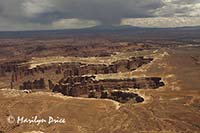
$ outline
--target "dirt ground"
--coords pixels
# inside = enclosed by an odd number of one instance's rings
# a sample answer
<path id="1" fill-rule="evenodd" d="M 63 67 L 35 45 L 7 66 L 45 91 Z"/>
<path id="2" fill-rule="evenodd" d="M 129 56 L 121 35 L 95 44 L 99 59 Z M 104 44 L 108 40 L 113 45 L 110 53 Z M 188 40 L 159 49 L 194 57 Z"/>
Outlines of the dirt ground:
<path id="1" fill-rule="evenodd" d="M 146 102 L 135 104 L 130 103 L 122 104 L 108 100 L 85 99 L 79 98 L 73 98 L 47 92 L 25 93 L 21 91 L 5 89 L 0 90 L 0 132 L 13 133 L 31 132 L 58 133 L 118 133 L 149 132 L 200 132 L 200 47 L 180 47 L 182 48 L 170 49 L 162 49 L 158 51 L 153 62 L 140 68 L 134 72 L 117 75 L 107 75 L 109 78 L 114 76 L 119 78 L 137 76 L 157 76 L 162 77 L 165 84 L 165 86 L 156 90 L 135 90 L 144 97 L 145 101 Z M 44 123 L 39 125 L 33 124 L 16 124 L 16 117 L 21 116 L 28 118 L 35 116 L 42 118 L 47 118 L 50 116 L 63 118 L 67 121 L 63 124 L 58 123 L 56 124 L 50 124 Z M 15 118 L 15 121 L 8 121 L 10 117 Z M 102 75 L 97 75 L 98 78 L 102 78 Z"/>

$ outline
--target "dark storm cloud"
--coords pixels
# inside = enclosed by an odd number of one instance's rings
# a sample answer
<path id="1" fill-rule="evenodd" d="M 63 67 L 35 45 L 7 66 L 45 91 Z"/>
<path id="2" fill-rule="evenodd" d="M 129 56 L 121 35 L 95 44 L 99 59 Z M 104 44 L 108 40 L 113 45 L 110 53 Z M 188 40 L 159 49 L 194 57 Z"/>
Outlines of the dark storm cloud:
<path id="1" fill-rule="evenodd" d="M 75 21 L 71 19 L 78 19 L 76 22 L 83 20 L 93 20 L 100 23 L 105 24 L 120 24 L 121 20 L 125 18 L 146 18 L 161 17 L 165 16 L 169 17 L 180 16 L 188 17 L 192 16 L 194 17 L 199 16 L 200 6 L 200 0 L 0 0 L 0 31 L 2 27 L 9 27 L 9 25 L 13 25 L 13 27 L 18 27 L 14 25 L 21 25 L 23 28 L 23 25 L 29 26 L 34 25 L 38 25 L 43 26 L 41 25 L 49 26 L 54 23 L 55 25 L 59 24 L 60 25 L 64 24 L 64 19 L 67 21 L 69 18 L 70 22 L 65 22 L 68 24 Z"/>
<path id="2" fill-rule="evenodd" d="M 43 22 L 54 21 L 54 19 L 63 18 L 75 18 L 86 19 L 97 20 L 105 24 L 113 24 L 120 23 L 120 22 L 122 18 L 131 17 L 150 17 L 151 15 L 150 10 L 158 8 L 162 6 L 162 2 L 159 0 L 1 0 L 0 5 L 3 5 L 0 10 L 4 10 L 1 14 L 7 17 L 14 17 L 18 16 L 21 19 L 26 19 L 30 21 L 39 21 Z"/>
<path id="3" fill-rule="evenodd" d="M 58 5 L 55 7 L 59 7 L 56 10 L 65 14 L 69 14 L 76 18 L 89 19 L 97 20 L 105 24 L 113 24 L 118 23 L 120 22 L 122 18 L 131 17 L 147 17 L 152 15 L 149 12 L 150 10 L 161 7 L 162 3 L 158 0 L 67 0 L 69 1 L 60 0 L 59 2 L 55 2 L 54 0 L 54 5 Z M 68 18 L 68 15 L 64 16 Z"/>

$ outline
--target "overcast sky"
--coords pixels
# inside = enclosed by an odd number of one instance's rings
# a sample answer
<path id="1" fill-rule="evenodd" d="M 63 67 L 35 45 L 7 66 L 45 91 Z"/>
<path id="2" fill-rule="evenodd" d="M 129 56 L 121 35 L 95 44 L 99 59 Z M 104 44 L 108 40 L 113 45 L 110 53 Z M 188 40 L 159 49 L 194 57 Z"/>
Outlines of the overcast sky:
<path id="1" fill-rule="evenodd" d="M 90 27 L 102 24 L 105 25 L 128 25 L 150 27 L 166 27 L 189 26 L 200 25 L 200 0 L 0 0 L 0 31 L 11 30 L 35 30 L 46 29 L 81 28 Z"/>

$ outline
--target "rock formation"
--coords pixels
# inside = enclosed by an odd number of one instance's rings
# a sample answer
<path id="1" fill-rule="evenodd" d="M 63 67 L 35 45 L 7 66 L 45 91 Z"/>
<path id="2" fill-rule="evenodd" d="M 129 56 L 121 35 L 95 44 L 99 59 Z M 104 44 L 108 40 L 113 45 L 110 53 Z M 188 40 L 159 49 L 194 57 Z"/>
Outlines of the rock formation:
<path id="1" fill-rule="evenodd" d="M 43 78 L 40 78 L 42 79 L 31 81 L 27 81 L 23 83 L 24 84 L 20 86 L 20 89 L 23 90 L 40 89 L 45 89 L 46 87 L 45 82 Z"/>
<path id="2" fill-rule="evenodd" d="M 65 78 L 64 78 L 59 81 L 60 82 L 55 85 L 50 85 L 55 87 L 52 88 L 53 92 L 59 92 L 63 94 L 64 95 L 79 97 L 81 97 L 86 95 L 90 98 L 106 98 L 115 100 L 121 102 L 125 102 L 130 100 L 131 99 L 135 101 L 136 102 L 142 102 L 144 99 L 136 94 L 123 91 L 121 90 L 125 90 L 129 88 L 136 89 L 156 89 L 165 84 L 162 82 L 160 77 L 148 77 L 142 78 L 122 79 L 111 79 L 99 80 L 95 80 L 95 76 L 85 76 L 81 77 L 77 76 L 73 76 Z M 49 83 L 52 84 L 52 82 Z"/>

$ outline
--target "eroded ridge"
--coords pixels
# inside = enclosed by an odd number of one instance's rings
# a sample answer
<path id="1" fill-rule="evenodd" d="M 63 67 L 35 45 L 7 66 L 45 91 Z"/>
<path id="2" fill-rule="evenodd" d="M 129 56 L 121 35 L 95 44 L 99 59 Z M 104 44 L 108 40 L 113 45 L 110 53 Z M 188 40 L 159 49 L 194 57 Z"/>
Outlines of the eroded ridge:
<path id="1" fill-rule="evenodd" d="M 122 102 L 126 102 L 130 100 L 134 100 L 134 102 L 141 102 L 145 100 L 142 97 L 135 93 L 127 91 L 128 88 L 137 89 L 156 89 L 160 87 L 160 86 L 164 86 L 164 84 L 159 77 L 148 77 L 142 78 L 122 79 L 111 79 L 99 80 L 95 80 L 95 76 L 69 76 L 69 77 L 61 79 L 58 83 L 53 83 L 50 79 L 48 82 L 49 89 L 53 91 L 54 92 L 62 93 L 64 95 L 76 97 L 100 98 L 106 99 L 112 99 L 116 101 Z M 42 79 L 35 81 L 31 82 L 29 81 L 24 83 L 21 87 L 21 89 L 31 89 L 35 88 L 39 89 L 44 88 L 44 81 Z"/>
<path id="2" fill-rule="evenodd" d="M 1 72 L 5 74 L 10 74 L 11 78 L 11 88 L 15 88 L 18 83 L 19 90 L 50 90 L 54 92 L 58 92 L 68 96 L 79 97 L 83 97 L 105 99 L 111 99 L 123 103 L 130 101 L 139 102 L 143 102 L 144 100 L 142 97 L 135 93 L 126 90 L 130 88 L 133 89 L 155 89 L 165 85 L 161 81 L 161 77 L 151 77 L 119 79 L 103 79 L 99 80 L 95 79 L 95 76 L 86 76 L 88 75 L 107 74 L 118 73 L 129 72 L 133 71 L 142 66 L 151 62 L 153 58 L 142 57 L 132 57 L 128 59 L 125 59 L 112 62 L 109 64 L 87 64 L 79 62 L 58 63 L 38 66 L 34 68 L 30 69 L 25 61 L 17 63 L 5 63 L 1 65 Z M 57 80 L 54 80 L 54 78 L 48 76 L 48 72 L 56 76 Z"/>
<path id="3" fill-rule="evenodd" d="M 154 58 L 145 58 L 141 56 L 142 57 L 132 57 L 128 59 L 120 60 L 112 62 L 109 64 L 87 64 L 79 62 L 72 62 L 60 63 L 48 64 L 35 67 L 36 68 L 29 69 L 29 64 L 27 64 L 27 61 L 9 62 L 2 62 L 0 65 L 0 77 L 3 81 L 6 77 L 11 79 L 10 83 L 7 83 L 9 88 L 10 84 L 11 84 L 11 88 L 20 88 L 20 85 L 24 82 L 29 82 L 29 81 L 33 82 L 33 80 L 38 80 L 41 78 L 43 78 L 47 84 L 48 79 L 49 80 L 57 81 L 64 77 L 73 76 L 91 75 L 100 74 L 109 74 L 123 72 L 129 72 L 134 70 L 146 64 L 150 63 L 153 59 Z M 6 78 L 6 82 L 9 82 Z"/>
<path id="4" fill-rule="evenodd" d="M 134 100 L 134 102 L 143 102 L 144 100 L 142 97 L 135 93 L 134 93 L 127 91 L 126 92 L 127 88 L 140 89 L 155 89 L 161 87 L 159 86 L 164 86 L 164 83 L 160 81 L 162 79 L 158 77 L 134 78 L 130 79 L 113 79 L 99 80 L 95 80 L 95 76 L 89 76 L 91 77 L 85 76 L 87 77 L 70 77 L 62 79 L 55 86 L 50 80 L 49 83 L 53 92 L 60 92 L 65 95 L 79 97 L 100 98 L 106 98 L 115 100 L 121 102 L 126 102 L 130 100 Z"/>
<path id="5" fill-rule="evenodd" d="M 121 72 L 134 70 L 143 65 L 146 64 L 150 63 L 153 59 L 154 58 L 145 58 L 141 56 L 142 57 L 132 57 L 129 59 L 120 60 L 113 62 L 112 62 L 109 64 L 87 64 L 79 62 L 71 62 L 59 63 L 55 63 L 43 65 L 38 66 L 34 68 L 28 69 L 28 65 L 30 64 L 26 64 L 26 61 L 25 61 L 5 62 L 0 64 L 0 76 L 5 76 L 6 74 L 13 73 L 13 75 L 17 77 L 17 76 L 21 75 L 22 76 L 27 76 L 36 74 L 41 73 L 48 73 L 49 71 L 53 71 L 56 73 L 54 74 L 59 74 L 63 73 L 68 70 L 70 70 L 74 73 L 77 73 L 78 75 L 93 74 L 104 74 Z"/>

